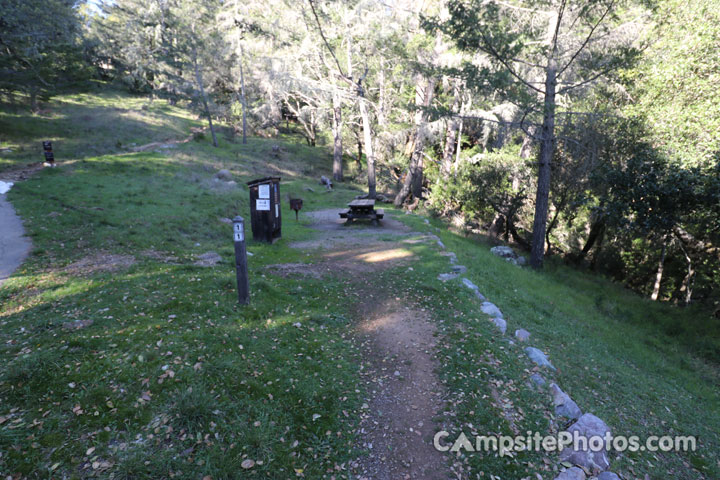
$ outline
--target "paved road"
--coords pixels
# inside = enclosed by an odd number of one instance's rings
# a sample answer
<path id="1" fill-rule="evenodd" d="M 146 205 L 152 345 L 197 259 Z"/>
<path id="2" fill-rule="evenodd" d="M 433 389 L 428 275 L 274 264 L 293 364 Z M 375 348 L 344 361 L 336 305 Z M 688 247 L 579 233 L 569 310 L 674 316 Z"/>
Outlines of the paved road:
<path id="1" fill-rule="evenodd" d="M 30 251 L 31 247 L 31 243 L 29 239 L 24 236 L 24 228 L 12 205 L 7 200 L 5 194 L 0 194 L 0 285 L 20 266 Z M 5 183 L 0 186 L 0 191 L 5 190 Z"/>

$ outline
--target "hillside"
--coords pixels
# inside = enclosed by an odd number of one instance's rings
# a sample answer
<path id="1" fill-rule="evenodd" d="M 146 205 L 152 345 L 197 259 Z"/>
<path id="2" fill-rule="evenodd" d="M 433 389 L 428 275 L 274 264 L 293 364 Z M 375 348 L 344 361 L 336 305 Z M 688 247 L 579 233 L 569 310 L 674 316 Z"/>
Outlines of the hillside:
<path id="1" fill-rule="evenodd" d="M 41 140 L 53 140 L 58 168 L 39 168 L 6 195 L 21 216 L 34 247 L 28 260 L 0 289 L 0 358 L 5 366 L 0 375 L 0 474 L 33 478 L 238 478 L 360 478 L 383 466 L 368 459 L 384 454 L 397 475 L 406 474 L 400 454 L 423 456 L 408 446 L 379 452 L 368 425 L 398 418 L 412 422 L 414 431 L 394 434 L 407 443 L 416 436 L 430 442 L 436 430 L 513 434 L 529 431 L 555 432 L 559 424 L 548 389 L 535 387 L 529 377 L 538 372 L 570 393 L 579 406 L 603 419 L 617 435 L 697 435 L 697 452 L 611 452 L 612 469 L 624 478 L 720 478 L 720 380 L 718 327 L 693 311 L 649 301 L 607 280 L 549 261 L 544 272 L 518 267 L 490 253 L 490 244 L 483 238 L 456 233 L 440 219 L 384 206 L 388 218 L 383 227 L 337 227 L 336 211 L 363 191 L 353 182 L 339 183 L 332 192 L 317 184 L 320 176 L 332 173 L 332 155 L 325 146 L 310 147 L 292 134 L 273 139 L 251 137 L 245 146 L 224 127 L 215 149 L 201 123 L 186 108 L 114 91 L 97 92 L 60 96 L 37 115 L 9 105 L 0 105 L 0 178 L 15 178 L 39 157 Z M 283 239 L 271 245 L 249 241 L 251 305 L 237 306 L 231 233 L 225 219 L 249 215 L 247 180 L 268 175 L 282 176 Z M 430 478 L 428 469 L 463 478 L 554 478 L 561 466 L 554 455 L 528 451 L 505 457 L 489 454 L 439 455 L 429 467 L 419 458 L 407 469 L 414 478 Z M 448 252 L 454 252 L 468 279 L 505 314 L 509 334 L 502 336 L 481 310 L 482 302 L 456 278 L 445 283 L 436 278 L 450 269 Z M 547 353 L 558 371 L 533 369 L 520 342 L 507 342 L 519 327 L 531 331 L 531 344 Z M 400 409 L 396 402 L 419 382 L 435 384 L 417 396 L 427 402 Z M 304 198 L 299 222 L 287 208 L 287 196 Z M 222 168 L 232 173 L 235 184 L 214 179 Z M 214 251 L 220 261 L 207 267 L 198 262 Z"/>

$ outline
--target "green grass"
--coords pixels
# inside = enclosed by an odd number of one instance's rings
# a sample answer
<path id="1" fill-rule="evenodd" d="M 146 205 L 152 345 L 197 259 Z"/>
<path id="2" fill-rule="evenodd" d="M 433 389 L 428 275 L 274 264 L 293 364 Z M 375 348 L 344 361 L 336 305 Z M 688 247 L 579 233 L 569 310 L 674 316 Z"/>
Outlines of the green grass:
<path id="1" fill-rule="evenodd" d="M 218 219 L 239 214 L 249 218 L 247 189 L 217 189 L 211 178 L 219 168 L 229 168 L 240 182 L 281 171 L 283 200 L 288 192 L 303 196 L 306 209 L 345 202 L 357 192 L 348 186 L 327 193 L 312 180 L 328 170 L 331 160 L 326 151 L 287 143 L 279 159 L 272 156 L 273 140 L 252 139 L 246 147 L 224 140 L 217 150 L 204 138 L 163 152 L 86 154 L 86 145 L 77 143 L 72 156 L 58 158 L 61 168 L 47 169 L 14 187 L 9 196 L 23 218 L 35 248 L 25 265 L 0 289 L 0 355 L 7 366 L 0 375 L 0 471 L 40 477 L 55 476 L 84 477 L 94 473 L 122 478 L 234 477 L 248 458 L 257 463 L 247 474 L 260 477 L 295 476 L 295 469 L 317 479 L 354 454 L 353 422 L 361 392 L 356 389 L 356 351 L 347 334 L 348 306 L 332 293 L 341 287 L 334 280 L 286 279 L 263 274 L 265 264 L 306 260 L 304 254 L 286 245 L 305 236 L 308 230 L 288 217 L 283 227 L 283 242 L 273 245 L 250 243 L 251 306 L 237 307 L 230 227 Z M 176 136 L 185 137 L 193 123 L 181 109 L 157 103 L 147 111 L 139 99 L 112 93 L 66 97 L 50 108 L 59 112 L 49 129 L 66 128 L 68 139 L 83 134 L 82 109 L 105 116 L 120 104 L 142 125 L 168 125 L 183 117 Z M 127 269 L 74 276 L 68 266 L 98 253 L 128 256 L 136 261 Z M 18 146 L 48 125 L 25 113 L 2 119 Z M 212 250 L 221 254 L 222 263 L 213 269 L 193 266 L 193 256 Z M 92 320 L 91 326 L 75 331 L 62 327 L 69 322 Z M 155 140 L 159 135 L 152 132 L 134 137 L 138 143 Z M 11 159 L 14 164 L 35 161 L 27 146 L 26 156 Z M 174 257 L 168 264 L 157 257 Z"/>
<path id="2" fill-rule="evenodd" d="M 314 261 L 313 256 L 288 247 L 289 242 L 308 239 L 309 231 L 285 210 L 283 240 L 273 245 L 250 243 L 251 306 L 237 307 L 231 236 L 221 217 L 249 216 L 246 180 L 270 174 L 282 175 L 281 193 L 303 197 L 305 211 L 343 204 L 359 191 L 349 182 L 328 193 L 315 182 L 332 168 L 327 150 L 307 147 L 298 141 L 250 138 L 246 146 L 222 134 L 220 148 L 213 148 L 206 137 L 170 148 L 132 154 L 127 146 L 187 136 L 200 123 L 183 108 L 111 91 L 62 96 L 42 116 L 0 107 L 0 141 L 14 152 L 0 152 L 0 170 L 39 160 L 39 141 L 52 138 L 61 168 L 44 170 L 15 186 L 8 196 L 23 217 L 34 246 L 31 257 L 0 291 L 0 472 L 34 477 L 191 478 L 255 478 L 344 478 L 348 460 L 355 457 L 357 413 L 365 395 L 358 370 L 361 363 L 351 330 L 355 311 L 349 283 L 339 278 L 284 278 L 265 273 L 266 264 Z M 487 245 L 450 233 L 438 219 L 426 226 L 419 215 L 397 215 L 417 230 L 436 232 L 469 270 L 467 276 L 506 313 L 509 333 L 522 326 L 532 332 L 531 343 L 547 352 L 560 371 L 546 378 L 556 381 L 587 411 L 602 417 L 618 434 L 698 434 L 701 448 L 693 454 L 622 454 L 611 463 L 628 478 L 720 478 L 720 405 L 717 364 L 712 364 L 718 340 L 693 312 L 646 301 L 606 280 L 552 264 L 541 273 L 515 267 L 491 255 Z M 441 375 L 451 399 L 439 423 L 467 434 L 509 433 L 513 429 L 501 410 L 511 411 L 518 431 L 555 429 L 548 395 L 527 385 L 531 366 L 519 346 L 506 343 L 479 310 L 479 303 L 456 282 L 441 284 L 435 277 L 449 266 L 432 245 L 406 245 L 418 256 L 412 273 L 401 267 L 373 276 L 377 288 L 416 302 L 433 312 L 439 326 Z M 528 453 L 512 458 L 470 453 L 461 458 L 473 474 L 506 478 L 554 478 L 555 455 Z M 112 254 L 135 260 L 128 268 L 74 275 L 77 261 Z M 211 176 L 222 167 L 232 171 L 240 188 L 218 189 Z M 193 256 L 212 250 L 224 259 L 214 269 L 193 266 Z M 93 325 L 69 331 L 63 324 L 91 320 Z M 491 386 L 501 396 L 503 408 L 492 398 Z M 242 461 L 255 460 L 253 469 L 242 470 Z"/>
<path id="3" fill-rule="evenodd" d="M 162 102 L 149 103 L 147 97 L 132 96 L 120 91 L 103 90 L 99 92 L 81 93 L 59 97 L 43 107 L 39 114 L 29 114 L 24 106 L 5 103 L 0 105 L 0 171 L 22 164 L 43 161 L 42 140 L 52 140 L 56 161 L 78 160 L 127 151 L 133 147 L 156 141 L 188 137 L 190 126 L 201 126 L 200 122 L 185 109 Z"/>
<path id="4" fill-rule="evenodd" d="M 449 233 L 438 219 L 431 223 L 442 228 L 436 232 L 447 246 L 469 270 L 467 275 L 491 301 L 501 308 L 508 322 L 508 334 L 523 327 L 533 334 L 528 344 L 547 352 L 559 372 L 541 372 L 549 379 L 556 382 L 573 397 L 583 411 L 595 414 L 607 422 L 615 434 L 637 435 L 644 439 L 651 435 L 696 435 L 700 446 L 695 453 L 628 453 L 611 456 L 611 467 L 629 478 L 642 478 L 646 472 L 652 478 L 720 478 L 720 380 L 718 365 L 707 360 L 717 357 L 718 337 L 709 337 L 690 343 L 674 336 L 671 325 L 678 324 L 691 331 L 693 323 L 713 321 L 706 317 L 697 318 L 697 312 L 679 309 L 647 300 L 607 280 L 550 263 L 542 273 L 514 266 L 491 254 L 483 242 Z M 433 309 L 440 320 L 448 337 L 443 354 L 444 377 L 455 396 L 455 427 L 469 433 L 468 423 L 481 432 L 494 431 L 492 425 L 506 434 L 512 434 L 508 424 L 497 419 L 498 411 L 486 397 L 489 383 L 499 383 L 506 388 L 511 403 L 525 410 L 526 416 L 518 424 L 520 432 L 549 428 L 549 396 L 537 394 L 528 384 L 531 364 L 522 350 L 524 344 L 511 346 L 499 339 L 494 327 L 479 309 L 479 302 L 455 284 L 440 285 L 432 280 L 439 273 L 447 270 L 447 258 L 425 252 L 418 267 L 427 308 Z M 469 454 L 469 461 L 476 470 L 501 476 L 514 472 L 509 478 L 519 478 L 532 472 L 524 469 L 528 463 L 542 466 L 540 455 L 522 455 L 518 462 Z M 414 215 L 401 218 L 416 229 L 423 229 L 422 217 Z M 705 332 L 713 332 L 713 327 L 703 326 Z"/>

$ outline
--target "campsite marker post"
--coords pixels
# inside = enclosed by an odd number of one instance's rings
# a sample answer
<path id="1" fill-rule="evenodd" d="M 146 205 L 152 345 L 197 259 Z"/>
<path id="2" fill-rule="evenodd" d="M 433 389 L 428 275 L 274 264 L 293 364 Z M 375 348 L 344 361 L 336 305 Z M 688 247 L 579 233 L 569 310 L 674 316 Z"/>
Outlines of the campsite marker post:
<path id="1" fill-rule="evenodd" d="M 235 253 L 236 273 L 237 278 L 238 298 L 240 304 L 249 304 L 249 282 L 247 266 L 247 257 L 244 226 L 244 219 L 240 216 L 236 216 L 233 220 L 233 236 Z"/>

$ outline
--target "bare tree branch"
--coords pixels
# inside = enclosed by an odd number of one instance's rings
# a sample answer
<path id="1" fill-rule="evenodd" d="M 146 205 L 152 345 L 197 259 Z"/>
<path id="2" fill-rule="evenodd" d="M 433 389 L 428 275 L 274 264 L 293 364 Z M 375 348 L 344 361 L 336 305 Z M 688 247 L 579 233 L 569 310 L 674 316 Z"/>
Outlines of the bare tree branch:
<path id="1" fill-rule="evenodd" d="M 335 62 L 337 67 L 340 74 L 343 78 L 347 79 L 347 77 L 343 71 L 339 61 L 336 56 L 333 50 L 325 36 L 322 28 L 321 23 L 316 11 L 313 0 L 307 0 L 310 6 L 315 19 L 316 20 L 319 33 L 326 47 L 329 51 Z"/>
<path id="2" fill-rule="evenodd" d="M 561 68 L 557 75 L 559 78 L 562 74 L 574 61 L 585 48 L 588 44 L 598 26 L 601 24 L 612 9 L 615 0 L 612 0 L 605 11 L 597 22 L 592 26 L 590 31 L 588 35 L 584 41 L 581 45 L 566 64 L 566 65 Z"/>
<path id="3" fill-rule="evenodd" d="M 510 74 L 514 77 L 524 85 L 533 90 L 539 93 L 544 95 L 545 91 L 537 87 L 536 87 L 526 80 L 520 76 L 504 58 L 497 51 L 489 40 L 485 34 L 482 35 L 483 42 L 486 47 L 488 53 L 490 54 L 506 68 Z"/>

